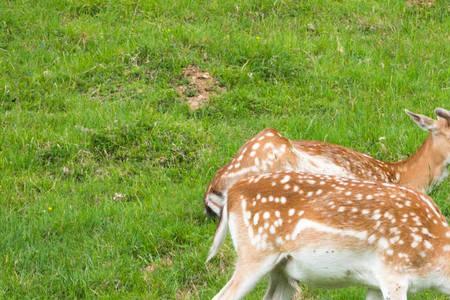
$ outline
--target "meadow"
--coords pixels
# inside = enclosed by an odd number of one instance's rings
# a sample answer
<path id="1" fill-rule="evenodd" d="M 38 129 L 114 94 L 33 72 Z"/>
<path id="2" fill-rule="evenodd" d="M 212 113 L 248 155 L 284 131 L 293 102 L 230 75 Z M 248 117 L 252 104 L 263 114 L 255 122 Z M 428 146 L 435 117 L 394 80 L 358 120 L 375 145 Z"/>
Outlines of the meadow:
<path id="1" fill-rule="evenodd" d="M 92 298 L 123 299 L 210 299 L 227 281 L 233 270 L 234 253 L 229 240 L 210 264 L 204 263 L 217 223 L 204 215 L 203 194 L 215 171 L 229 160 L 242 143 L 265 127 L 276 128 L 289 138 L 318 140 L 341 144 L 385 160 L 399 160 L 414 152 L 427 136 L 402 112 L 405 108 L 431 116 L 435 107 L 450 108 L 450 2 L 439 0 L 431 7 L 407 6 L 404 1 L 262 0 L 233 1 L 229 0 L 137 0 L 102 1 L 98 0 L 1 0 L 0 6 L 0 299 Z M 191 111 L 178 95 L 175 87 L 184 81 L 181 75 L 187 65 L 195 65 L 215 77 L 224 90 L 199 110 Z M 329 290 L 305 288 L 306 299 L 363 299 L 364 290 L 360 288 Z M 450 184 L 448 179 L 431 194 L 444 213 L 450 217 Z M 437 293 L 425 292 L 410 297 L 418 300 L 449 299 Z M 247 299 L 260 299 L 266 286 L 264 281 Z"/>

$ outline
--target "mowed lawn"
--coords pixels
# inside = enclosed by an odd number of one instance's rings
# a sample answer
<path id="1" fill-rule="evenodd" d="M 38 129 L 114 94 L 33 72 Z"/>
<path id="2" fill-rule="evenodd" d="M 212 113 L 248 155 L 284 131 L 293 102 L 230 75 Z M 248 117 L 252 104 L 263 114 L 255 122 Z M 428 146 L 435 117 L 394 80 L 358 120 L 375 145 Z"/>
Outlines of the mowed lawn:
<path id="1" fill-rule="evenodd" d="M 313 139 L 341 144 L 386 160 L 399 160 L 411 154 L 427 136 L 403 112 L 404 108 L 431 116 L 435 107 L 450 107 L 450 3 L 440 0 L 432 7 L 409 7 L 402 1 L 263 0 L 231 1 L 144 0 L 136 1 L 66 0 L 39 1 L 2 0 L 0 7 L 0 299 L 80 298 L 209 299 L 225 284 L 233 270 L 234 253 L 229 239 L 218 256 L 208 266 L 204 263 L 216 226 L 215 221 L 204 217 L 203 194 L 215 171 L 229 160 L 242 143 L 265 127 L 273 127 L 292 139 Z M 196 65 L 212 74 L 227 91 L 211 99 L 210 105 L 192 113 L 176 94 L 175 86 L 183 82 L 182 70 L 189 65 Z M 363 299 L 363 288 L 336 290 L 305 289 L 306 299 Z M 446 215 L 450 216 L 450 184 L 448 179 L 431 194 Z M 444 296 L 430 292 L 416 295 L 410 299 L 449 299 Z M 247 299 L 261 299 L 267 283 L 263 281 Z"/>

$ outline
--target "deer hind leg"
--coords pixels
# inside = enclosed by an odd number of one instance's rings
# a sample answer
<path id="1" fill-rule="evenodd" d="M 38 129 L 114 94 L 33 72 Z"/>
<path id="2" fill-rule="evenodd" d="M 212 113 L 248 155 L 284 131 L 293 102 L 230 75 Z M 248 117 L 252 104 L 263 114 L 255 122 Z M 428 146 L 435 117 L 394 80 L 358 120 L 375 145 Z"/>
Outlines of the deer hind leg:
<path id="1" fill-rule="evenodd" d="M 381 291 L 376 289 L 368 289 L 366 295 L 366 300 L 384 300 L 384 299 L 383 295 Z"/>
<path id="2" fill-rule="evenodd" d="M 270 273 L 269 286 L 267 291 L 264 297 L 264 300 L 276 300 L 293 299 L 294 296 L 299 289 L 297 283 L 286 275 L 281 268 L 277 267 Z"/>
<path id="3" fill-rule="evenodd" d="M 408 286 L 406 281 L 402 280 L 389 280 L 389 278 L 386 278 L 380 285 L 381 290 L 384 298 L 382 299 L 387 300 L 407 300 L 407 296 Z"/>
<path id="4" fill-rule="evenodd" d="M 279 255 L 273 255 L 263 258 L 254 257 L 256 258 L 245 257 L 247 258 L 238 260 L 235 271 L 231 279 L 213 299 L 214 300 L 235 300 L 243 298 L 256 284 L 261 278 L 272 270 L 277 265 Z"/>

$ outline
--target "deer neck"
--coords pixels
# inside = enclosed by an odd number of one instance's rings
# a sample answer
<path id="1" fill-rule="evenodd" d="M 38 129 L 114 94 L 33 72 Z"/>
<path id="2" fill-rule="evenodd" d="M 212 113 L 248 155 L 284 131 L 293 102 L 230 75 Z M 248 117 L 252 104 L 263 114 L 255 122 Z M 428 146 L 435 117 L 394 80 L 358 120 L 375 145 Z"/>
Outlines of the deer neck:
<path id="1" fill-rule="evenodd" d="M 428 137 L 416 153 L 411 156 L 407 159 L 393 164 L 393 167 L 398 179 L 397 183 L 408 186 L 420 191 L 425 192 L 429 191 L 433 185 L 438 183 L 445 178 L 447 169 L 448 159 L 433 146 L 433 138 L 430 134 Z"/>

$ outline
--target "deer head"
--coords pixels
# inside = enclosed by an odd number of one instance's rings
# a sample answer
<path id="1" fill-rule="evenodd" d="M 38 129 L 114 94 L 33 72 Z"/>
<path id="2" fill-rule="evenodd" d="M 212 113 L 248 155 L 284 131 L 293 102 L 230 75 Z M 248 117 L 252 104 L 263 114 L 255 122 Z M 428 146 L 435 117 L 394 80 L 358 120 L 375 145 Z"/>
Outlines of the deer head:
<path id="1" fill-rule="evenodd" d="M 405 111 L 418 126 L 422 129 L 429 132 L 432 139 L 435 147 L 442 156 L 446 158 L 450 158 L 450 112 L 442 108 L 438 108 L 434 111 L 438 118 L 436 121 L 426 116 L 419 114 L 406 110 Z"/>
<path id="2" fill-rule="evenodd" d="M 406 174 L 406 181 L 413 180 L 411 177 L 417 176 L 417 173 L 426 173 L 428 178 L 428 182 L 425 186 L 424 190 L 429 187 L 439 183 L 448 176 L 447 166 L 450 164 L 450 112 L 442 108 L 437 108 L 435 112 L 438 118 L 436 121 L 426 116 L 408 111 L 407 109 L 406 112 L 417 125 L 422 129 L 430 133 L 422 148 L 409 161 L 410 175 Z M 420 186 L 413 186 L 421 191 Z"/>

